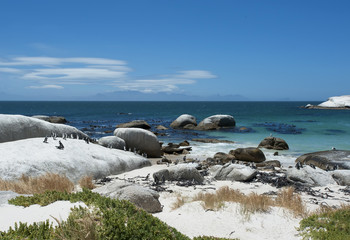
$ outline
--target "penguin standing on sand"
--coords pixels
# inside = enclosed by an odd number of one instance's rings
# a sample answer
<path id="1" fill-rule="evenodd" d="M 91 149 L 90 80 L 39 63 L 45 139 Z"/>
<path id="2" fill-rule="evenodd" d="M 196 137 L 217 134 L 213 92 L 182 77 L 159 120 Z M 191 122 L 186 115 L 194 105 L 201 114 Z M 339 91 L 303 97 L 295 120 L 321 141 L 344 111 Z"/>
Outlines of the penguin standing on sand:
<path id="1" fill-rule="evenodd" d="M 46 136 L 43 142 L 44 143 L 48 143 L 48 137 Z"/>

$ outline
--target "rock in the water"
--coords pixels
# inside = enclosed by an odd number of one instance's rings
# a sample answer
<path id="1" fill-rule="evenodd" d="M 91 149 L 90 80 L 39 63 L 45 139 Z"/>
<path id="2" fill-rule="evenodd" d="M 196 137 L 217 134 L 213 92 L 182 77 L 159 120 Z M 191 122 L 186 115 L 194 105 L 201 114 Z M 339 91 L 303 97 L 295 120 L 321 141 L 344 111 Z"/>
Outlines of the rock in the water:
<path id="1" fill-rule="evenodd" d="M 34 118 L 20 115 L 12 115 L 0 114 L 0 143 L 5 142 L 13 141 L 30 138 L 42 137 L 51 136 L 53 133 L 60 137 L 60 136 L 65 135 L 77 137 L 82 139 L 84 138 L 88 138 L 88 136 L 74 127 L 69 126 L 61 124 L 55 124 Z"/>
<path id="2" fill-rule="evenodd" d="M 108 197 L 121 200 L 125 200 L 129 201 L 148 212 L 151 213 L 162 212 L 162 207 L 159 201 L 159 195 L 156 191 L 143 187 L 139 185 L 134 185 L 130 183 L 120 182 L 113 182 L 100 187 L 95 189 L 92 191 L 102 195 Z"/>
<path id="3" fill-rule="evenodd" d="M 315 169 L 307 165 L 303 165 L 305 166 L 299 169 L 295 168 L 288 168 L 286 174 L 287 179 L 290 181 L 299 183 L 304 185 L 311 186 L 325 186 L 329 184 L 336 184 L 336 182 L 332 177 L 331 173 L 318 168 Z"/>
<path id="4" fill-rule="evenodd" d="M 67 123 L 67 120 L 62 116 L 50 116 L 40 115 L 36 115 L 31 117 L 46 121 L 52 123 L 59 123 L 63 124 Z"/>
<path id="5" fill-rule="evenodd" d="M 344 95 L 342 96 L 338 96 L 330 97 L 327 101 L 322 103 L 318 105 L 319 107 L 334 108 L 350 108 L 350 95 Z"/>
<path id="6" fill-rule="evenodd" d="M 235 150 L 231 150 L 230 153 L 232 155 L 236 157 L 234 158 L 240 161 L 252 162 L 259 163 L 265 161 L 266 159 L 264 153 L 258 148 L 251 147 L 247 148 L 239 148 Z"/>
<path id="7" fill-rule="evenodd" d="M 223 152 L 219 152 L 215 154 L 213 158 L 219 163 L 222 164 L 222 165 L 227 163 L 230 162 L 236 158 L 233 155 L 224 153 Z"/>
<path id="8" fill-rule="evenodd" d="M 228 163 L 223 166 L 217 167 L 216 167 L 214 171 L 215 171 L 213 175 L 215 179 L 220 180 L 224 180 L 239 181 L 246 182 L 251 180 L 256 176 L 257 172 L 256 170 L 244 165 L 236 164 L 232 164 Z"/>
<path id="9" fill-rule="evenodd" d="M 226 140 L 215 139 L 205 138 L 195 138 L 191 140 L 193 141 L 205 143 L 235 143 L 234 141 Z"/>
<path id="10" fill-rule="evenodd" d="M 186 141 L 184 141 L 180 143 L 179 142 L 179 146 L 190 146 L 190 143 L 189 142 L 185 140 Z"/>
<path id="11" fill-rule="evenodd" d="M 103 137 L 98 140 L 98 143 L 103 146 L 109 148 L 111 148 L 123 150 L 126 145 L 124 140 L 118 137 L 114 136 L 105 136 L 107 137 Z"/>
<path id="12" fill-rule="evenodd" d="M 97 144 L 88 144 L 83 140 L 74 139 L 60 140 L 53 140 L 53 138 L 49 138 L 47 143 L 43 143 L 44 138 L 32 138 L 12 142 L 0 143 L 0 150 L 1 154 L 0 163 L 0 178 L 7 180 L 12 180 L 19 179 L 22 175 L 34 177 L 42 175 L 46 173 L 53 173 L 67 176 L 71 181 L 76 182 L 84 176 L 91 176 L 95 179 L 102 178 L 109 175 L 118 174 L 135 169 L 151 165 L 147 159 L 133 153 L 115 149 L 108 149 Z M 65 149 L 56 149 L 59 141 L 63 143 Z"/>
<path id="13" fill-rule="evenodd" d="M 281 139 L 282 138 L 270 137 L 266 137 L 265 139 L 261 141 L 258 147 L 260 148 L 261 147 L 268 149 L 281 150 L 288 150 L 289 148 L 289 147 L 285 140 Z"/>
<path id="14" fill-rule="evenodd" d="M 151 127 L 146 121 L 142 120 L 135 120 L 127 123 L 123 123 L 116 126 L 116 128 L 136 128 L 147 129 L 145 130 L 151 129 Z"/>
<path id="15" fill-rule="evenodd" d="M 172 181 L 194 181 L 199 184 L 203 183 L 204 179 L 203 177 L 196 168 L 197 164 L 177 164 L 179 165 L 169 167 L 169 168 L 161 170 L 153 174 L 153 179 L 158 178 L 158 180 L 160 180 L 164 177 L 165 180 Z"/>
<path id="16" fill-rule="evenodd" d="M 334 180 L 340 185 L 346 186 L 350 186 L 350 170 L 336 170 L 332 172 L 331 173 Z"/>
<path id="17" fill-rule="evenodd" d="M 195 129 L 198 130 L 216 130 L 222 128 L 231 128 L 235 127 L 235 123 L 236 124 L 234 119 L 233 116 L 229 115 L 215 115 L 208 117 L 201 121 Z"/>
<path id="18" fill-rule="evenodd" d="M 180 116 L 175 120 L 171 123 L 170 127 L 176 129 L 181 129 L 186 127 L 186 129 L 191 129 L 191 126 L 197 126 L 196 118 L 193 116 L 188 114 L 184 114 Z"/>
<path id="19" fill-rule="evenodd" d="M 160 125 L 159 125 L 155 128 L 158 130 L 166 130 L 169 129 L 164 126 Z"/>
<path id="20" fill-rule="evenodd" d="M 130 148 L 133 149 L 139 150 L 143 153 L 147 153 L 148 157 L 160 157 L 161 155 L 161 146 L 156 135 L 151 132 L 150 131 L 138 128 L 118 128 L 114 131 L 114 135 L 121 138 L 125 141 L 127 150 L 128 149 Z"/>
<path id="21" fill-rule="evenodd" d="M 328 165 L 328 168 L 332 170 L 333 168 L 344 169 L 350 169 L 350 151 L 342 150 L 331 150 L 327 151 L 324 151 L 316 152 L 305 154 L 301 156 L 296 159 L 296 162 L 300 162 L 303 164 L 308 164 L 306 165 L 312 164 L 324 170 L 326 170 Z"/>

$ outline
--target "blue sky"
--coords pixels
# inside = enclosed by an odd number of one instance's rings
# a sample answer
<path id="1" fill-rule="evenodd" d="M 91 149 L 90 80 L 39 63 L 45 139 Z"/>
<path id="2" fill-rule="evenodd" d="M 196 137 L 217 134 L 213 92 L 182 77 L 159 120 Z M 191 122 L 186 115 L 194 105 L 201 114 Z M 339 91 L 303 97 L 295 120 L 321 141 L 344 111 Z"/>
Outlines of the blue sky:
<path id="1" fill-rule="evenodd" d="M 227 0 L 185 0 L 169 1 L 165 0 L 91 1 L 46 1 L 34 1 L 1 0 L 0 5 L 0 91 L 1 99 L 56 100 L 84 100 L 95 95 L 106 96 L 123 92 L 132 94 L 136 92 L 155 96 L 177 94 L 193 96 L 240 95 L 249 100 L 325 100 L 330 96 L 350 94 L 350 1 L 323 1 L 247 0 L 243 1 Z"/>

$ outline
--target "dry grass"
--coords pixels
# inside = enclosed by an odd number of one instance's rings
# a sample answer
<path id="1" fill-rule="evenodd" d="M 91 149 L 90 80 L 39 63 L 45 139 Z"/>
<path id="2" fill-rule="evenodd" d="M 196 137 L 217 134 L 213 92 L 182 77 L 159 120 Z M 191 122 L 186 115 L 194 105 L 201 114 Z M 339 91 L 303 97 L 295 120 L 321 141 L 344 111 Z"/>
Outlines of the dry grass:
<path id="1" fill-rule="evenodd" d="M 238 190 L 231 189 L 227 186 L 219 188 L 215 193 L 198 193 L 191 201 L 201 201 L 204 208 L 206 209 L 217 210 L 223 207 L 226 202 L 234 202 L 240 204 L 240 212 L 248 218 L 252 213 L 261 212 L 266 212 L 270 211 L 271 207 L 280 207 L 285 208 L 289 210 L 296 216 L 306 216 L 307 214 L 306 207 L 301 198 L 299 194 L 294 193 L 294 188 L 286 188 L 281 190 L 275 199 L 266 195 L 260 195 L 256 193 L 251 193 L 248 195 L 243 194 Z M 181 206 L 185 203 L 184 199 L 179 196 L 176 203 L 173 209 Z"/>
<path id="2" fill-rule="evenodd" d="M 43 193 L 48 190 L 53 190 L 62 192 L 66 191 L 67 192 L 72 192 L 74 189 L 74 185 L 66 176 L 62 176 L 58 174 L 48 173 L 44 175 L 37 177 L 29 177 L 23 175 L 20 179 L 13 181 L 8 181 L 0 179 L 0 190 L 5 191 L 12 191 L 21 194 L 26 194 Z"/>
<path id="3" fill-rule="evenodd" d="M 290 187 L 281 190 L 278 194 L 276 199 L 275 200 L 275 205 L 281 207 L 285 208 L 291 211 L 295 216 L 299 216 L 304 217 L 308 214 L 307 211 L 306 207 L 299 194 L 294 193 L 294 188 Z"/>
<path id="4" fill-rule="evenodd" d="M 93 182 L 93 178 L 90 176 L 86 176 L 84 177 L 79 180 L 79 184 L 82 188 L 93 189 L 96 187 Z"/>

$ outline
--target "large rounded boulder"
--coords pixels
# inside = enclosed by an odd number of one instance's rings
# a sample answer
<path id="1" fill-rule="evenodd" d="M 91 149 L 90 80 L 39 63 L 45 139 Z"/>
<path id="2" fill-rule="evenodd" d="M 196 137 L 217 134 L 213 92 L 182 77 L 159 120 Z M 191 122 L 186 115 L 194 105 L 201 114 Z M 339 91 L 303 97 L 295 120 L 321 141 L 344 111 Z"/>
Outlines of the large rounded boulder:
<path id="1" fill-rule="evenodd" d="M 231 149 L 230 154 L 234 156 L 236 160 L 242 161 L 259 163 L 265 161 L 266 159 L 265 155 L 264 154 L 259 148 L 250 147 L 248 148 L 237 148 L 236 150 L 232 150 Z"/>
<path id="2" fill-rule="evenodd" d="M 258 146 L 260 149 L 260 147 L 268 149 L 281 150 L 288 150 L 289 148 L 289 147 L 285 140 L 281 139 L 282 138 L 270 137 L 266 137 L 266 138 L 262 140 Z"/>
<path id="3" fill-rule="evenodd" d="M 331 169 L 350 169 L 350 151 L 344 150 L 331 150 L 327 151 L 323 151 L 304 154 L 296 159 L 296 162 L 300 162 L 300 163 L 308 165 L 312 164 L 324 170 Z"/>
<path id="4" fill-rule="evenodd" d="M 170 124 L 170 127 L 174 129 L 181 129 L 185 128 L 190 129 L 195 127 L 196 126 L 197 126 L 196 118 L 194 116 L 187 114 L 183 114 L 180 116 Z"/>
<path id="5" fill-rule="evenodd" d="M 116 128 L 138 128 L 147 129 L 145 130 L 151 129 L 151 127 L 146 121 L 142 120 L 135 120 L 127 123 L 123 123 L 116 126 Z"/>
<path id="6" fill-rule="evenodd" d="M 201 121 L 196 128 L 196 130 L 216 130 L 222 128 L 232 128 L 236 126 L 235 119 L 230 115 L 214 115 L 209 117 L 208 117 Z"/>
<path id="7" fill-rule="evenodd" d="M 107 137 L 103 137 L 98 140 L 98 144 L 100 144 L 102 146 L 109 148 L 111 148 L 123 150 L 126 145 L 124 140 L 118 137 L 114 136 L 105 136 Z"/>
<path id="8" fill-rule="evenodd" d="M 61 136 L 65 135 L 72 136 L 72 134 L 74 138 L 88 138 L 88 136 L 74 127 L 61 124 L 56 124 L 47 122 L 36 118 L 19 115 L 14 115 L 0 114 L 0 143 L 5 142 L 14 141 L 31 138 L 51 136 L 53 133 L 57 136 Z"/>
<path id="9" fill-rule="evenodd" d="M 147 154 L 149 158 L 150 157 L 160 157 L 161 155 L 161 146 L 156 135 L 151 132 L 150 131 L 139 128 L 118 128 L 114 131 L 114 135 L 124 140 L 127 148 L 135 149 Z"/>
<path id="10" fill-rule="evenodd" d="M 98 188 L 94 189 L 93 191 L 100 194 L 100 195 L 116 199 L 129 201 L 148 212 L 151 213 L 162 212 L 162 207 L 159 201 L 159 194 L 155 191 L 139 185 L 123 182 L 113 182 Z"/>

